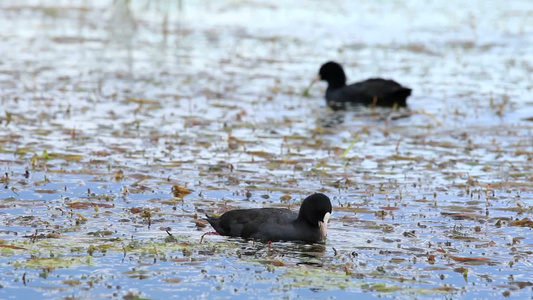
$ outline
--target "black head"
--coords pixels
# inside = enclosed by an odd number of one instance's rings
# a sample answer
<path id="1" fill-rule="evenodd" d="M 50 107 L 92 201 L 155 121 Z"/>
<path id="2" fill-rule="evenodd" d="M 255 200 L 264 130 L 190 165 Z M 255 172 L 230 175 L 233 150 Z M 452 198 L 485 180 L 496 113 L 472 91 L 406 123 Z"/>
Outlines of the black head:
<path id="1" fill-rule="evenodd" d="M 341 87 L 346 85 L 346 78 L 345 74 L 341 65 L 333 61 L 329 61 L 321 66 L 319 73 L 320 80 L 327 81 L 330 87 Z"/>
<path id="2" fill-rule="evenodd" d="M 325 195 L 321 193 L 316 193 L 305 198 L 300 208 L 298 219 L 304 219 L 307 223 L 313 227 L 319 227 L 319 222 L 326 222 L 329 217 L 329 214 L 325 221 L 325 216 L 327 213 L 331 214 L 332 210 L 332 206 L 329 198 Z"/>

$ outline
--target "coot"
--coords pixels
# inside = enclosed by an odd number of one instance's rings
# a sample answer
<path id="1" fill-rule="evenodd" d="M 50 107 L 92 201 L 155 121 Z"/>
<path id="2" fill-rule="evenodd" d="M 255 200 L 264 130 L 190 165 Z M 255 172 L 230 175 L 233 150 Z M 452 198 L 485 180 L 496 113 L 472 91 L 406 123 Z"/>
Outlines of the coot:
<path id="1" fill-rule="evenodd" d="M 346 85 L 346 77 L 342 66 L 335 62 L 331 61 L 322 65 L 319 71 L 319 78 L 316 79 L 327 81 L 328 85 L 325 96 L 327 105 L 335 109 L 344 109 L 347 103 L 377 106 L 392 107 L 396 105 L 399 107 L 407 107 L 406 100 L 410 95 L 412 90 L 402 86 L 398 83 L 392 80 L 377 78 L 368 79 L 364 81 L 355 83 L 350 85 Z"/>
<path id="2" fill-rule="evenodd" d="M 303 202 L 298 213 L 292 211 L 288 209 L 280 208 L 242 209 L 229 211 L 217 218 L 213 217 L 207 216 L 207 220 L 216 231 L 220 235 L 259 240 L 264 242 L 273 241 L 301 241 L 311 243 L 325 240 L 327 232 L 327 224 L 332 211 L 330 199 L 325 195 L 320 193 L 316 193 L 306 198 Z"/>

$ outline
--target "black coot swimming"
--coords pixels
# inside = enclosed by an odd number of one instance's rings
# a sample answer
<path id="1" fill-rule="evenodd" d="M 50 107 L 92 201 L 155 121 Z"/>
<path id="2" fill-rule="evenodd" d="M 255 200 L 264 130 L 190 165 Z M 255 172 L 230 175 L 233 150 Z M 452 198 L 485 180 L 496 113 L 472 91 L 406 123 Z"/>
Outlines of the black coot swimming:
<path id="1" fill-rule="evenodd" d="M 213 217 L 207 216 L 207 220 L 216 231 L 220 235 L 244 238 L 258 240 L 265 242 L 272 241 L 301 241 L 310 243 L 324 241 L 327 234 L 327 224 L 332 211 L 330 199 L 325 195 L 320 193 L 316 193 L 306 198 L 303 202 L 298 213 L 292 211 L 288 209 L 279 208 L 242 209 L 229 211 L 217 218 Z"/>
<path id="2" fill-rule="evenodd" d="M 374 78 L 348 85 L 346 85 L 346 77 L 343 69 L 341 65 L 335 62 L 330 61 L 322 65 L 319 71 L 319 78 L 316 79 L 327 81 L 328 85 L 325 96 L 327 104 L 334 109 L 342 109 L 349 103 L 375 106 L 392 107 L 396 105 L 399 107 L 407 107 L 406 101 L 412 90 L 402 86 L 398 83 L 392 80 L 378 78 Z"/>

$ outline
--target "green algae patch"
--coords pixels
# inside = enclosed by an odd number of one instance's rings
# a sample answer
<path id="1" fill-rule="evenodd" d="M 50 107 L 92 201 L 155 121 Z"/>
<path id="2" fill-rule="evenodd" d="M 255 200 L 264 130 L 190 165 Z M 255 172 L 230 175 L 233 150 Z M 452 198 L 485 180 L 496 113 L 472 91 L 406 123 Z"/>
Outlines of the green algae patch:
<path id="1" fill-rule="evenodd" d="M 362 286 L 362 288 L 370 291 L 374 291 L 384 293 L 390 293 L 402 290 L 402 287 L 391 285 L 386 284 L 382 283 L 374 283 L 376 284 L 366 285 Z"/>
<path id="2" fill-rule="evenodd" d="M 71 287 L 80 285 L 83 283 L 79 280 L 64 280 L 60 283 L 62 283 L 66 285 L 71 286 Z"/>
<path id="3" fill-rule="evenodd" d="M 325 290 L 336 289 L 359 288 L 364 284 L 353 279 L 352 275 L 347 275 L 345 271 L 329 270 L 322 268 L 294 267 L 292 268 L 287 268 L 286 271 L 279 276 L 280 279 L 291 279 L 290 286 L 294 288 L 312 287 Z"/>
<path id="4" fill-rule="evenodd" d="M 70 257 L 67 256 L 63 257 L 52 257 L 48 258 L 40 257 L 30 258 L 26 260 L 20 261 L 16 261 L 13 265 L 17 267 L 32 268 L 45 268 L 49 269 L 60 268 L 75 268 L 83 265 L 88 266 L 92 266 L 93 262 L 92 258 L 88 256 L 82 257 Z"/>

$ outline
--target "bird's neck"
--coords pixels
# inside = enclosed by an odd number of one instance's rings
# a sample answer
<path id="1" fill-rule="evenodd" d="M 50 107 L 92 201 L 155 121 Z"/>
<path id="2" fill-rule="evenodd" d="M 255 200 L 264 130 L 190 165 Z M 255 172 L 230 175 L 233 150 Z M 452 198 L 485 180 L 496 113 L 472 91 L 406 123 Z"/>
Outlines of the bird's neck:
<path id="1" fill-rule="evenodd" d="M 347 85 L 345 84 L 347 83 L 340 81 L 337 81 L 333 82 L 328 82 L 328 86 L 327 90 L 334 90 L 339 89 Z"/>
<path id="2" fill-rule="evenodd" d="M 305 219 L 305 218 L 300 215 L 299 215 L 295 222 L 297 224 L 302 224 L 309 225 L 313 227 L 318 227 L 318 223 L 317 221 L 315 225 L 315 223 L 311 223 Z"/>

